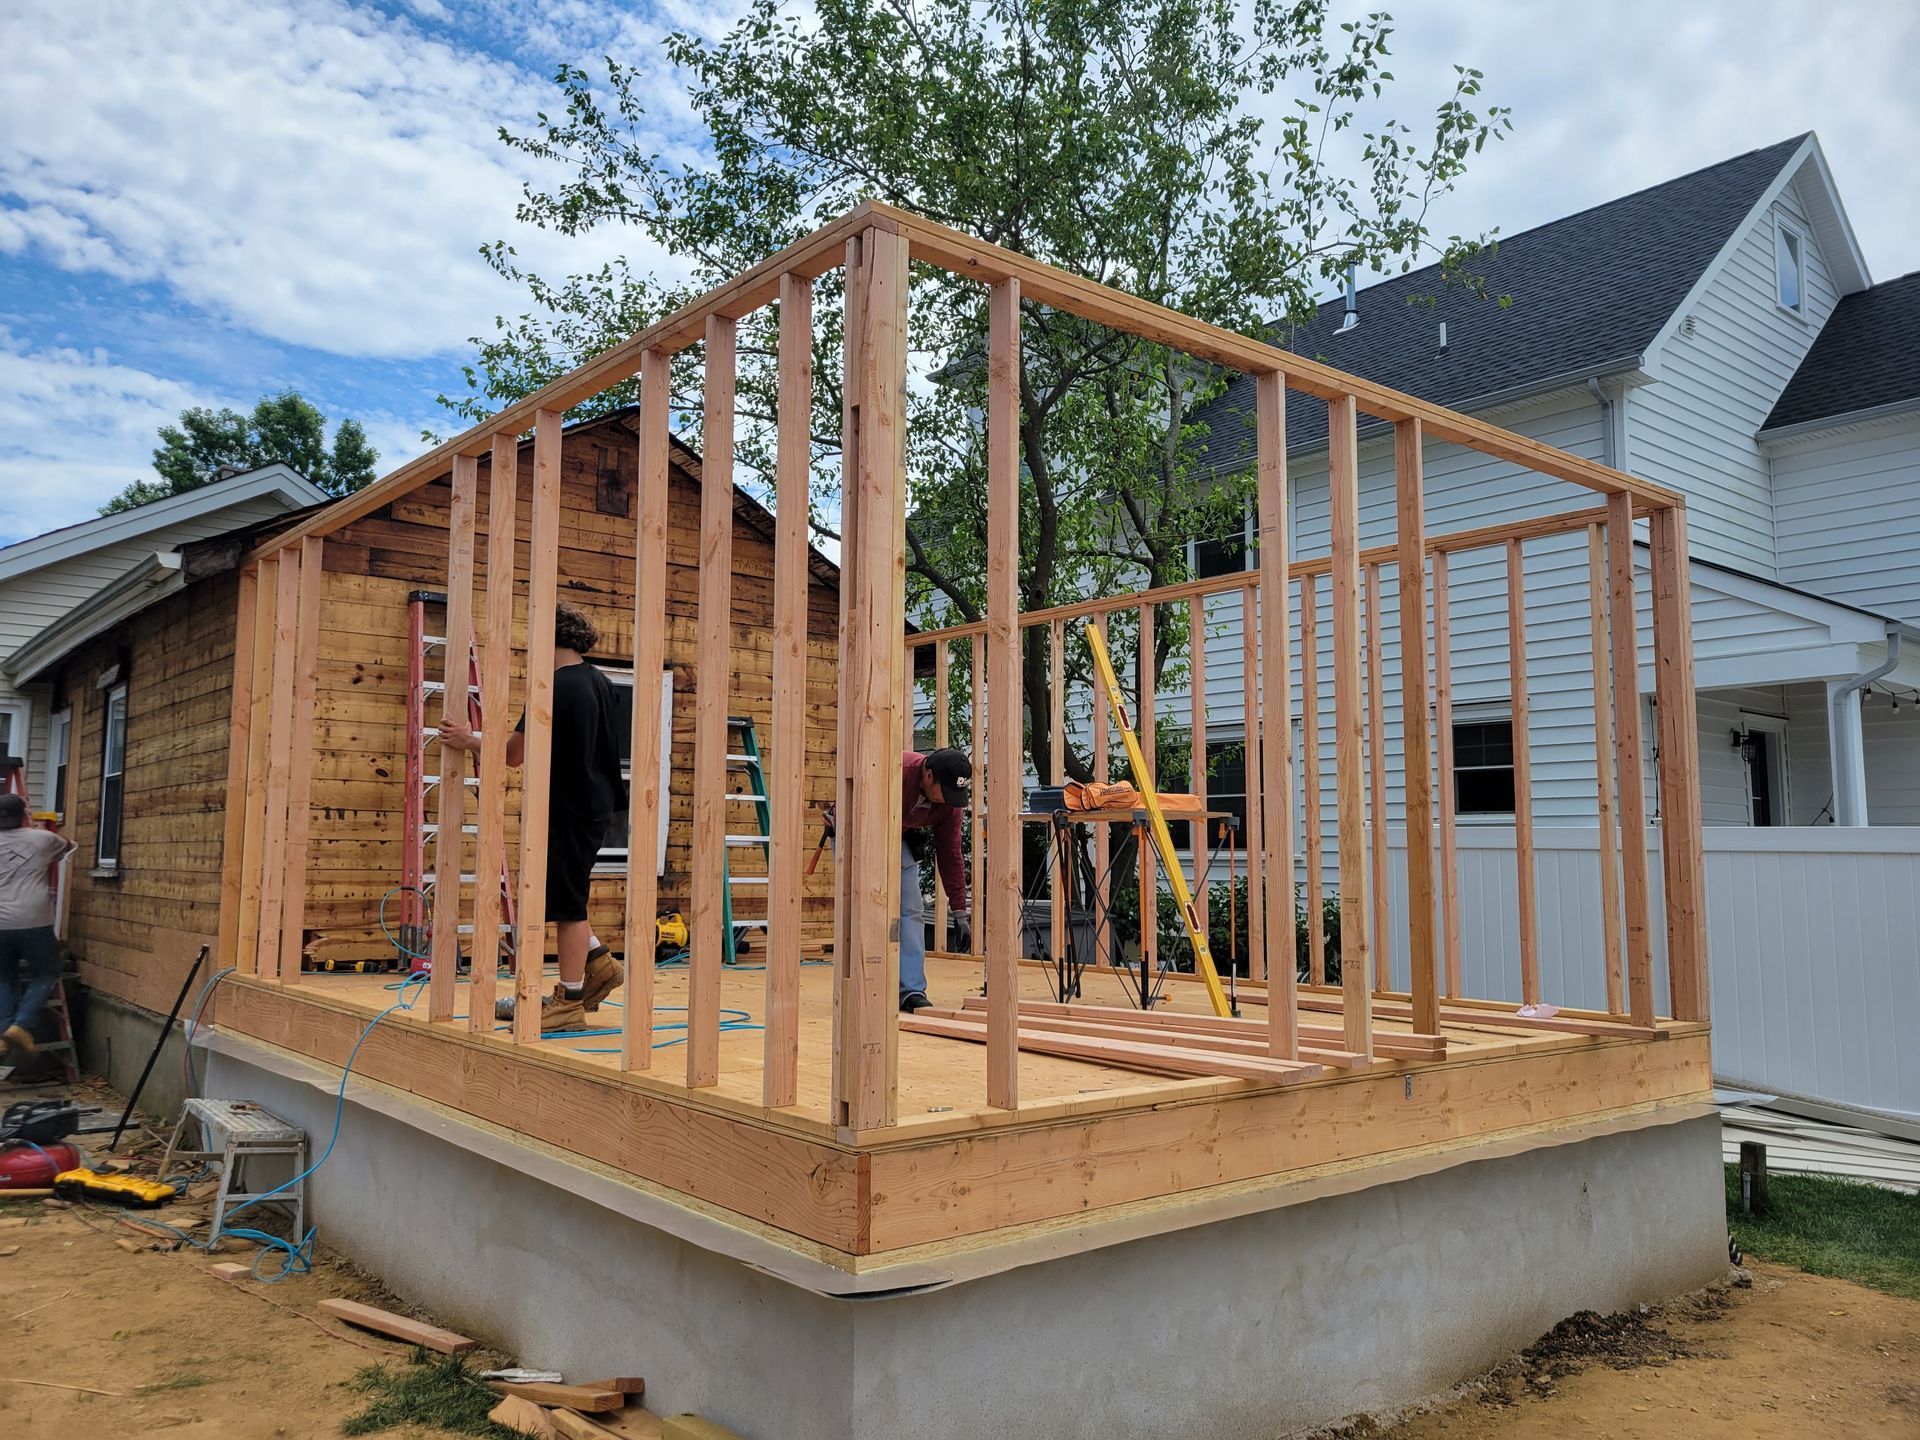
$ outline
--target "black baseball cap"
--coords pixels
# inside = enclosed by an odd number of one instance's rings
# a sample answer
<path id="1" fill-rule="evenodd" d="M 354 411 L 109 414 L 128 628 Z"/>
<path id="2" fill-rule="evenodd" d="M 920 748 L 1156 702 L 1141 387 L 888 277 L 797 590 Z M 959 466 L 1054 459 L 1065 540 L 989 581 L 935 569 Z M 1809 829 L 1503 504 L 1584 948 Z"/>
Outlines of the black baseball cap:
<path id="1" fill-rule="evenodd" d="M 25 822 L 28 812 L 27 803 L 23 797 L 12 794 L 0 795 L 0 829 L 11 829 L 20 828 Z"/>
<path id="2" fill-rule="evenodd" d="M 926 755 L 926 767 L 940 787 L 946 804 L 956 808 L 966 809 L 971 803 L 972 762 L 964 751 L 952 748 L 943 748 Z"/>

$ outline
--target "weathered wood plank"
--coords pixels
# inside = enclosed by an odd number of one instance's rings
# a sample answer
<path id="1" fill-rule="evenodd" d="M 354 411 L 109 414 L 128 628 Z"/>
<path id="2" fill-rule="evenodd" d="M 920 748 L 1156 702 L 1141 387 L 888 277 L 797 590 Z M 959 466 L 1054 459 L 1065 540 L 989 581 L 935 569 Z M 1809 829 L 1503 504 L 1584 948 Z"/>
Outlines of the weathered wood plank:
<path id="1" fill-rule="evenodd" d="M 1008 1110 L 1018 1106 L 1018 957 L 1020 952 L 1021 862 L 1020 836 L 1022 719 L 1018 685 L 1018 567 L 1020 551 L 1019 404 L 1021 293 L 1017 279 L 995 285 L 990 302 L 989 385 L 987 416 L 988 508 L 988 635 L 987 888 L 978 902 L 985 925 L 989 1004 L 986 1032 L 988 1104 Z"/>

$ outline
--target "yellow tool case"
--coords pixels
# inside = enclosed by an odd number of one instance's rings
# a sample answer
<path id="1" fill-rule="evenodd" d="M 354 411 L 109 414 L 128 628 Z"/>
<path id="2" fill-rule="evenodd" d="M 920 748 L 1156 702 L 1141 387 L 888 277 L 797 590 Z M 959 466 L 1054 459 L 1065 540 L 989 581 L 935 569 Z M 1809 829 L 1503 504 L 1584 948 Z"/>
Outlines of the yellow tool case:
<path id="1" fill-rule="evenodd" d="M 174 1186 L 128 1175 L 98 1173 L 85 1167 L 62 1172 L 55 1177 L 53 1187 L 57 1198 L 142 1209 L 156 1208 L 171 1201 L 178 1194 Z"/>

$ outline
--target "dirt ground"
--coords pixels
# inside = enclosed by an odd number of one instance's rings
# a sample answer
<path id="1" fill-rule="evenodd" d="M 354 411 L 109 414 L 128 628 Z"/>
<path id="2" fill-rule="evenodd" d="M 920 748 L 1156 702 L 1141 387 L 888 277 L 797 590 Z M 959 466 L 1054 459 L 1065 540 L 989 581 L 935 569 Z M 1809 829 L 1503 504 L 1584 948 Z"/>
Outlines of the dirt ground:
<path id="1" fill-rule="evenodd" d="M 332 1438 L 363 1403 L 349 1382 L 378 1359 L 405 1364 L 411 1349 L 311 1313 L 317 1300 L 339 1295 L 407 1311 L 373 1279 L 321 1251 L 313 1272 L 270 1285 L 221 1281 L 209 1271 L 214 1259 L 249 1261 L 250 1249 L 217 1257 L 168 1247 L 125 1226 L 115 1210 L 0 1200 L 0 1435 L 75 1440 L 113 1433 L 248 1440 L 258 1437 Z M 1715 1288 L 1639 1315 L 1575 1318 L 1492 1374 L 1463 1386 L 1443 1404 L 1390 1426 L 1363 1419 L 1325 1432 L 1342 1440 L 1481 1440 L 1543 1436 L 1561 1440 L 1790 1440 L 1825 1435 L 1920 1440 L 1920 1302 L 1755 1262 L 1748 1288 Z M 157 1138 L 149 1132 L 124 1147 L 143 1171 L 157 1163 Z M 209 1202 L 179 1201 L 156 1217 L 190 1227 Z M 112 1092 L 90 1083 L 80 1098 L 118 1108 Z M 384 1433 L 404 1440 L 444 1434 L 405 1427 Z M 507 1358 L 477 1353 L 483 1368 Z"/>
<path id="2" fill-rule="evenodd" d="M 1750 1261 L 1751 1287 L 1708 1291 L 1637 1316 L 1576 1317 L 1489 1377 L 1463 1387 L 1449 1404 L 1385 1429 L 1368 1424 L 1345 1427 L 1338 1434 L 1375 1440 L 1482 1440 L 1550 1436 L 1557 1440 L 1795 1440 L 1828 1436 L 1904 1440 L 1920 1438 L 1920 1304 L 1844 1282 Z"/>

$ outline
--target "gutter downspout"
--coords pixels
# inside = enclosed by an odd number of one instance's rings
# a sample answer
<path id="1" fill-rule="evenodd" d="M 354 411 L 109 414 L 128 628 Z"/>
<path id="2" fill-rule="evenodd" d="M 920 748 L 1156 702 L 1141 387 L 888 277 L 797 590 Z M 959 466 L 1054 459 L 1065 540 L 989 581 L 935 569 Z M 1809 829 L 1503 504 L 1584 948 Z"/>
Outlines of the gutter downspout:
<path id="1" fill-rule="evenodd" d="M 1619 468 L 1616 454 L 1615 431 L 1615 403 L 1601 385 L 1598 377 L 1588 377 L 1587 388 L 1601 409 L 1602 439 L 1602 463 L 1610 468 Z"/>
<path id="2" fill-rule="evenodd" d="M 1887 657 L 1884 663 L 1845 680 L 1828 682 L 1830 764 L 1832 769 L 1834 821 L 1836 825 L 1865 826 L 1869 824 L 1865 778 L 1861 707 L 1861 693 L 1874 681 L 1890 673 L 1899 664 L 1901 629 L 1897 622 L 1890 622 L 1886 629 Z"/>

